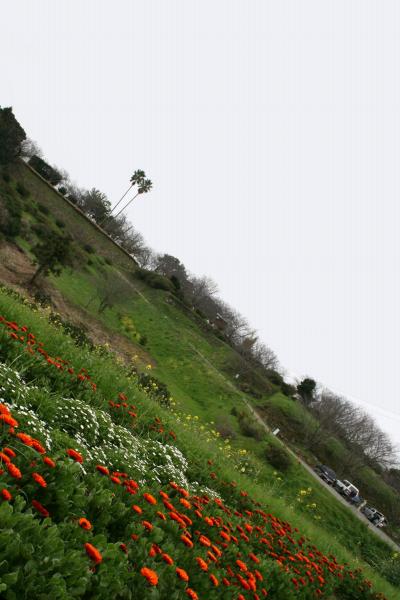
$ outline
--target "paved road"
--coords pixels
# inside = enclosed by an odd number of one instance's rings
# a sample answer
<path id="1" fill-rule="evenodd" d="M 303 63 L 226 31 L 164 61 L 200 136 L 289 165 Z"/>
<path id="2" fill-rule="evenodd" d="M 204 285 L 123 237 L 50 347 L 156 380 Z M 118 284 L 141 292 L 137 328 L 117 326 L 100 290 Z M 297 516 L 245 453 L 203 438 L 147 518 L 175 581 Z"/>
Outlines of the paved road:
<path id="1" fill-rule="evenodd" d="M 376 527 L 359 511 L 355 507 L 350 505 L 339 493 L 320 478 L 308 464 L 301 457 L 296 454 L 281 440 L 277 438 L 292 456 L 301 463 L 306 470 L 310 473 L 319 484 L 326 487 L 336 498 L 340 502 L 360 520 L 379 538 L 395 550 L 400 552 L 400 546 L 393 541 L 382 529 Z M 191 345 L 193 349 L 207 365 L 219 375 L 232 390 L 238 393 L 237 389 L 230 380 L 221 373 L 195 346 Z M 267 424 L 264 420 L 243 395 L 241 399 L 267 433 L 271 433 L 271 431 Z"/>
<path id="2" fill-rule="evenodd" d="M 285 447 L 288 452 L 293 455 L 316 480 L 321 485 L 330 491 L 336 498 L 340 502 L 370 529 L 373 533 L 390 546 L 397 551 L 400 551 L 400 546 L 395 542 L 381 529 L 376 527 L 355 507 L 349 504 L 333 487 L 329 485 L 318 476 L 310 465 L 295 453 L 281 440 L 279 440 Z M 267 425 L 263 419 L 251 405 L 245 400 L 246 405 L 261 425 L 268 431 L 270 431 Z"/>

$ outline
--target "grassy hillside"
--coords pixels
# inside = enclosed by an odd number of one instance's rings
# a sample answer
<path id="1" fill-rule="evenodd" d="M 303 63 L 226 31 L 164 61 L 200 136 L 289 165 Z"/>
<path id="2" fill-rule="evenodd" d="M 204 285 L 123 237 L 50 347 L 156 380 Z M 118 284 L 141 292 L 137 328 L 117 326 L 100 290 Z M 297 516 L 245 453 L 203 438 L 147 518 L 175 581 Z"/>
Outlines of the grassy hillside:
<path id="1" fill-rule="evenodd" d="M 115 597 L 130 597 L 126 589 L 128 579 L 143 596 L 155 597 L 157 588 L 162 599 L 173 586 L 177 598 L 188 596 L 184 587 L 180 587 L 156 554 L 150 563 L 162 573 L 160 586 L 145 587 L 138 571 L 141 561 L 145 565 L 150 542 L 176 550 L 169 526 L 155 537 L 151 534 L 142 547 L 129 546 L 128 559 L 113 551 L 132 534 L 127 508 L 118 505 L 119 517 L 99 524 L 99 542 L 108 558 L 93 574 L 83 564 L 79 544 L 86 539 L 71 526 L 73 518 L 83 514 L 97 520 L 101 511 L 111 512 L 112 481 L 100 484 L 107 500 L 102 508 L 85 502 L 91 484 L 97 493 L 95 465 L 102 439 L 86 428 L 89 408 L 100 411 L 95 417 L 102 422 L 110 420 L 129 429 L 130 442 L 146 460 L 142 469 L 113 450 L 107 455 L 107 466 L 117 471 L 125 470 L 140 481 L 142 491 L 148 488 L 158 497 L 160 482 L 170 495 L 177 492 L 165 487 L 173 478 L 193 496 L 200 496 L 199 489 L 211 488 L 234 510 L 254 509 L 254 504 L 244 506 L 244 497 L 237 490 L 244 490 L 270 514 L 289 522 L 327 554 L 334 553 L 339 561 L 362 567 L 375 586 L 389 598 L 395 598 L 400 580 L 399 559 L 343 506 L 293 461 L 284 474 L 268 461 L 268 445 L 275 442 L 252 422 L 243 399 L 252 404 L 299 412 L 296 419 L 312 418 L 269 382 L 263 397 L 256 400 L 237 389 L 227 373 L 226 364 L 235 359 L 233 350 L 213 334 L 197 316 L 183 309 L 168 290 L 154 289 L 138 278 L 136 265 L 89 222 L 22 164 L 0 182 L 0 197 L 19 206 L 19 229 L 14 239 L 24 253 L 19 257 L 21 270 L 11 282 L 23 287 L 33 270 L 30 261 L 30 248 L 40 237 L 40 225 L 57 230 L 68 230 L 74 235 L 75 266 L 43 284 L 41 292 L 49 297 L 64 318 L 72 319 L 89 337 L 102 332 L 110 340 L 111 348 L 90 350 L 86 344 L 77 346 L 58 322 L 58 331 L 48 321 L 50 310 L 25 304 L 5 290 L 0 295 L 0 312 L 8 320 L 25 325 L 43 342 L 48 353 L 70 361 L 76 369 L 85 366 L 97 387 L 96 394 L 91 388 L 84 391 L 57 369 L 22 351 L 18 341 L 4 334 L 0 359 L 21 373 L 29 390 L 26 404 L 51 432 L 52 447 L 69 474 L 70 465 L 61 457 L 67 446 L 80 450 L 92 467 L 86 473 L 72 472 L 82 486 L 82 497 L 75 498 L 65 476 L 58 473 L 51 485 L 72 494 L 69 511 L 59 509 L 59 494 L 46 496 L 53 510 L 54 533 L 58 546 L 65 538 L 65 553 L 72 552 L 86 597 L 100 597 L 115 569 L 125 569 Z M 292 561 L 281 561 L 269 553 L 262 560 L 272 598 L 314 597 L 317 589 L 326 597 L 364 598 L 368 592 L 357 592 L 357 587 L 347 596 L 343 586 L 327 574 L 327 583 L 318 588 L 289 582 L 297 573 L 284 569 Z M 204 573 L 199 580 L 194 573 L 196 563 L 178 551 L 179 559 L 197 584 L 200 598 L 238 597 L 239 590 L 208 587 L 210 581 Z M 139 410 L 132 430 L 132 419 L 125 414 L 122 418 L 107 401 L 116 401 L 119 392 L 124 392 Z M 69 413 L 55 419 L 52 404 L 72 397 L 77 401 L 68 408 L 79 415 L 76 420 L 86 433 L 68 425 Z M 99 313 L 99 293 L 107 281 L 121 292 L 114 305 Z M 15 527 L 24 527 L 22 519 L 33 518 L 26 505 L 20 502 L 14 508 Z M 165 441 L 177 448 L 182 455 L 160 456 L 160 446 L 147 446 L 155 441 Z M 172 397 L 162 408 L 155 401 L 162 398 L 156 386 L 166 385 Z M 227 563 L 221 560 L 215 567 L 220 582 Z M 28 419 L 22 419 L 24 429 L 40 438 L 36 430 L 31 431 Z M 32 383 L 46 390 L 38 398 Z M 195 540 L 198 523 L 187 531 Z M 246 549 L 236 548 L 234 557 L 245 555 Z M 156 378 L 144 383 L 139 373 Z M 216 428 L 230 435 L 224 440 Z M 162 433 L 154 418 L 163 421 Z M 243 588 L 244 598 L 255 597 Z M 33 490 L 28 485 L 27 497 L 32 498 Z M 3 241 L 2 252 L 12 246 Z M 22 584 L 18 578 L 9 587 Z M 117 492 L 118 503 L 126 502 Z M 13 412 L 15 402 L 8 397 Z M 151 477 L 156 472 L 160 481 Z M 119 518 L 124 525 L 115 525 Z M 241 583 L 235 574 L 234 583 Z"/>

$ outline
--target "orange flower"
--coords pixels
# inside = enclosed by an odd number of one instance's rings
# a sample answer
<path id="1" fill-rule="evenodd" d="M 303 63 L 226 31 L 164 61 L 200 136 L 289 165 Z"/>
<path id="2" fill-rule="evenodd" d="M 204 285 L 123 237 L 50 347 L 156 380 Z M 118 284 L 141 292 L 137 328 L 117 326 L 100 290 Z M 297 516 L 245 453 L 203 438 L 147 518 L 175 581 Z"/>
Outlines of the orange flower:
<path id="1" fill-rule="evenodd" d="M 200 569 L 204 571 L 208 571 L 208 564 L 200 557 L 196 557 L 196 560 Z"/>
<path id="2" fill-rule="evenodd" d="M 32 500 L 32 505 L 41 515 L 45 517 L 49 517 L 49 513 L 45 507 L 39 502 L 35 500 Z"/>
<path id="3" fill-rule="evenodd" d="M 259 562 L 260 564 L 260 561 L 256 555 L 252 553 L 249 554 L 250 559 L 254 561 L 254 562 L 258 564 Z"/>
<path id="4" fill-rule="evenodd" d="M 90 530 L 92 529 L 92 525 L 88 519 L 84 518 L 80 518 L 79 521 L 79 526 L 86 530 Z"/>
<path id="5" fill-rule="evenodd" d="M 33 478 L 41 487 L 46 488 L 47 486 L 47 484 L 43 477 L 39 474 L 35 472 L 31 474 Z"/>
<path id="6" fill-rule="evenodd" d="M 9 425 L 11 427 L 18 427 L 18 422 L 12 417 L 8 414 L 1 413 L 0 416 L 0 421 L 4 423 Z"/>
<path id="7" fill-rule="evenodd" d="M 161 557 L 168 565 L 172 565 L 174 561 L 173 560 L 168 554 L 164 553 L 163 553 Z"/>
<path id="8" fill-rule="evenodd" d="M 236 563 L 240 570 L 245 572 L 246 570 L 247 572 L 247 567 L 245 563 L 239 560 L 236 560 Z"/>
<path id="9" fill-rule="evenodd" d="M 186 588 L 186 593 L 191 600 L 198 600 L 198 596 L 196 592 L 192 589 L 190 588 Z"/>
<path id="10" fill-rule="evenodd" d="M 72 449 L 68 449 L 66 452 L 68 456 L 72 458 L 74 460 L 79 463 L 83 463 L 83 459 L 82 455 L 78 452 Z"/>
<path id="11" fill-rule="evenodd" d="M 141 514 L 142 514 L 142 509 L 137 505 L 132 505 L 132 511 L 133 509 L 136 513 Z"/>
<path id="12" fill-rule="evenodd" d="M 4 454 L 12 458 L 16 457 L 16 453 L 11 449 L 7 447 L 6 446 L 3 450 Z"/>
<path id="13" fill-rule="evenodd" d="M 155 587 L 158 583 L 158 577 L 157 573 L 150 569 L 146 567 L 143 567 L 140 572 L 142 576 L 144 576 L 149 584 Z"/>
<path id="14" fill-rule="evenodd" d="M 21 479 L 22 477 L 21 471 L 13 464 L 12 463 L 8 463 L 6 466 L 8 471 L 11 476 L 17 479 Z"/>
<path id="15" fill-rule="evenodd" d="M 38 440 L 33 439 L 32 442 L 32 448 L 34 448 L 37 452 L 41 454 L 45 454 L 46 450 L 45 449 L 38 441 Z"/>
<path id="16" fill-rule="evenodd" d="M 145 520 L 145 521 L 142 522 L 142 524 L 147 530 L 151 531 L 153 527 L 153 525 L 149 522 Z"/>
<path id="17" fill-rule="evenodd" d="M 7 464 L 11 462 L 11 460 L 9 456 L 5 453 L 4 452 L 0 452 L 0 460 L 3 462 Z"/>
<path id="18" fill-rule="evenodd" d="M 52 468 L 54 468 L 56 467 L 56 463 L 49 457 L 48 458 L 47 456 L 43 458 L 43 462 L 48 466 Z"/>
<path id="19" fill-rule="evenodd" d="M 200 535 L 199 540 L 200 544 L 201 544 L 205 546 L 209 547 L 211 546 L 211 542 L 210 541 L 206 536 L 202 535 Z"/>
<path id="20" fill-rule="evenodd" d="M 90 559 L 96 563 L 94 564 L 98 564 L 102 562 L 102 556 L 100 552 L 91 544 L 89 543 L 85 543 L 84 547 L 85 547 L 86 552 Z"/>
<path id="21" fill-rule="evenodd" d="M 210 577 L 209 575 L 210 580 L 216 588 L 219 584 L 219 581 L 215 575 L 211 574 L 210 573 Z"/>
<path id="22" fill-rule="evenodd" d="M 189 577 L 186 571 L 185 570 L 178 567 L 177 569 L 176 567 L 176 573 L 179 578 L 184 581 L 189 581 Z"/>
<path id="23" fill-rule="evenodd" d="M 10 411 L 7 405 L 1 403 L 0 406 L 0 414 L 3 414 L 10 415 Z"/>
<path id="24" fill-rule="evenodd" d="M 146 501 L 150 504 L 154 505 L 157 504 L 157 500 L 150 494 L 148 493 L 144 493 L 143 496 Z"/>
<path id="25" fill-rule="evenodd" d="M 23 443 L 28 446 L 32 446 L 33 440 L 29 435 L 23 433 L 19 433 L 15 435 Z"/>
<path id="26" fill-rule="evenodd" d="M 190 538 L 184 535 L 182 535 L 180 539 L 188 548 L 192 548 L 193 547 L 193 543 L 190 539 Z"/>
<path id="27" fill-rule="evenodd" d="M 6 501 L 10 501 L 12 499 L 12 495 L 10 493 L 7 489 L 2 489 L 1 494 L 2 498 Z"/>

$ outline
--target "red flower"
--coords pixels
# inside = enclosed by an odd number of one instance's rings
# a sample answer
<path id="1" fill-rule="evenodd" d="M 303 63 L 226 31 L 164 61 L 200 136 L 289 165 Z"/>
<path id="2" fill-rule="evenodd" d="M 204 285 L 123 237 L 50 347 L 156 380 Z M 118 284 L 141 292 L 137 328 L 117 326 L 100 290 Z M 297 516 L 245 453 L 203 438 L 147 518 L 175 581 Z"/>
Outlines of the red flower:
<path id="1" fill-rule="evenodd" d="M 86 530 L 90 530 L 92 529 L 92 525 L 88 519 L 84 518 L 80 518 L 79 521 L 79 523 L 80 527 Z"/>
<path id="2" fill-rule="evenodd" d="M 153 526 L 150 522 L 145 520 L 145 521 L 142 522 L 142 524 L 147 530 L 151 531 L 153 527 Z"/>
<path id="3" fill-rule="evenodd" d="M 12 417 L 8 414 L 2 413 L 0 415 L 0 421 L 4 423 L 9 425 L 11 427 L 18 427 L 18 422 Z"/>
<path id="4" fill-rule="evenodd" d="M 218 580 L 215 576 L 216 575 L 210 574 L 210 577 L 209 575 L 210 580 L 216 588 L 219 585 L 219 581 Z"/>
<path id="5" fill-rule="evenodd" d="M 138 514 L 141 514 L 142 513 L 142 509 L 137 505 L 132 505 L 132 509 Z"/>
<path id="6" fill-rule="evenodd" d="M 16 453 L 11 449 L 7 447 L 6 446 L 3 450 L 4 453 L 8 456 L 12 458 L 16 457 Z"/>
<path id="7" fill-rule="evenodd" d="M 83 463 L 83 459 L 82 455 L 78 452 L 72 449 L 68 449 L 66 452 L 68 456 L 72 458 L 74 460 L 79 463 Z"/>
<path id="8" fill-rule="evenodd" d="M 174 561 L 173 560 L 167 553 L 163 553 L 161 557 L 168 565 L 172 565 Z"/>
<path id="9" fill-rule="evenodd" d="M 146 501 L 150 504 L 154 505 L 157 504 L 157 500 L 150 494 L 148 493 L 144 493 L 143 496 Z"/>
<path id="10" fill-rule="evenodd" d="M 121 481 L 118 477 L 114 476 L 111 476 L 110 479 L 113 483 L 120 485 L 121 485 Z"/>
<path id="11" fill-rule="evenodd" d="M 144 576 L 149 584 L 155 587 L 158 583 L 158 575 L 152 570 L 146 567 L 143 567 L 140 572 L 142 576 Z"/>
<path id="12" fill-rule="evenodd" d="M 17 433 L 16 436 L 21 442 L 28 446 L 32 446 L 33 442 L 33 440 L 29 435 L 22 433 Z"/>
<path id="13" fill-rule="evenodd" d="M 192 548 L 193 547 L 193 543 L 190 538 L 184 535 L 182 535 L 180 539 L 188 548 Z"/>
<path id="14" fill-rule="evenodd" d="M 178 567 L 177 569 L 176 567 L 176 573 L 179 578 L 184 581 L 189 581 L 189 577 L 186 571 L 185 570 Z"/>
<path id="15" fill-rule="evenodd" d="M 109 469 L 108 471 L 107 467 L 101 465 L 97 465 L 96 468 L 97 471 L 104 475 L 109 475 Z"/>
<path id="16" fill-rule="evenodd" d="M 49 513 L 45 507 L 39 502 L 35 500 L 32 500 L 32 506 L 43 516 L 47 518 L 48 516 L 49 518 Z"/>
<path id="17" fill-rule="evenodd" d="M 186 588 L 186 593 L 191 600 L 198 600 L 198 596 L 196 592 L 192 589 L 190 588 Z"/>
<path id="18" fill-rule="evenodd" d="M 11 414 L 9 409 L 7 405 L 1 403 L 0 406 L 0 414 L 10 415 Z"/>
<path id="19" fill-rule="evenodd" d="M 38 442 L 38 440 L 33 439 L 32 442 L 32 448 L 34 448 L 37 452 L 41 454 L 45 454 L 46 452 L 45 448 Z"/>
<path id="20" fill-rule="evenodd" d="M 96 563 L 94 564 L 98 564 L 102 562 L 102 556 L 100 552 L 91 544 L 89 543 L 85 543 L 84 547 L 85 547 L 86 552 L 90 559 Z"/>
<path id="21" fill-rule="evenodd" d="M 6 466 L 8 471 L 11 476 L 17 479 L 21 479 L 22 477 L 21 471 L 13 464 L 12 463 L 8 463 Z"/>
<path id="22" fill-rule="evenodd" d="M 43 458 L 43 462 L 48 466 L 52 468 L 54 468 L 56 467 L 56 463 L 49 457 L 48 458 L 47 456 Z"/>
<path id="23" fill-rule="evenodd" d="M 46 488 L 47 486 L 47 484 L 43 477 L 39 474 L 35 472 L 31 474 L 33 478 L 41 487 Z"/>
<path id="24" fill-rule="evenodd" d="M 7 464 L 11 462 L 11 460 L 9 456 L 6 453 L 0 452 L 0 460 L 5 463 Z"/>
<path id="25" fill-rule="evenodd" d="M 247 572 L 247 567 L 245 563 L 239 560 L 236 560 L 236 563 L 240 570 L 245 572 L 246 570 Z"/>
<path id="26" fill-rule="evenodd" d="M 7 489 L 2 489 L 1 494 L 2 498 L 6 501 L 10 501 L 12 499 L 12 495 L 10 493 Z"/>
<path id="27" fill-rule="evenodd" d="M 208 564 L 200 557 L 196 557 L 196 560 L 200 569 L 204 571 L 208 571 Z"/>

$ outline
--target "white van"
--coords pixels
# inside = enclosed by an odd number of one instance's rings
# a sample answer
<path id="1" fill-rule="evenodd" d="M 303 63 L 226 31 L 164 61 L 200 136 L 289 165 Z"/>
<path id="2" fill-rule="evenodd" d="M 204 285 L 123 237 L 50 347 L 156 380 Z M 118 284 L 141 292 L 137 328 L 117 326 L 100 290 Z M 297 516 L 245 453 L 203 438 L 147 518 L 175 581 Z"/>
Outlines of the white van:
<path id="1" fill-rule="evenodd" d="M 334 486 L 337 491 L 344 496 L 348 497 L 348 498 L 352 497 L 360 495 L 359 494 L 359 489 L 350 482 L 347 480 L 336 480 Z"/>

